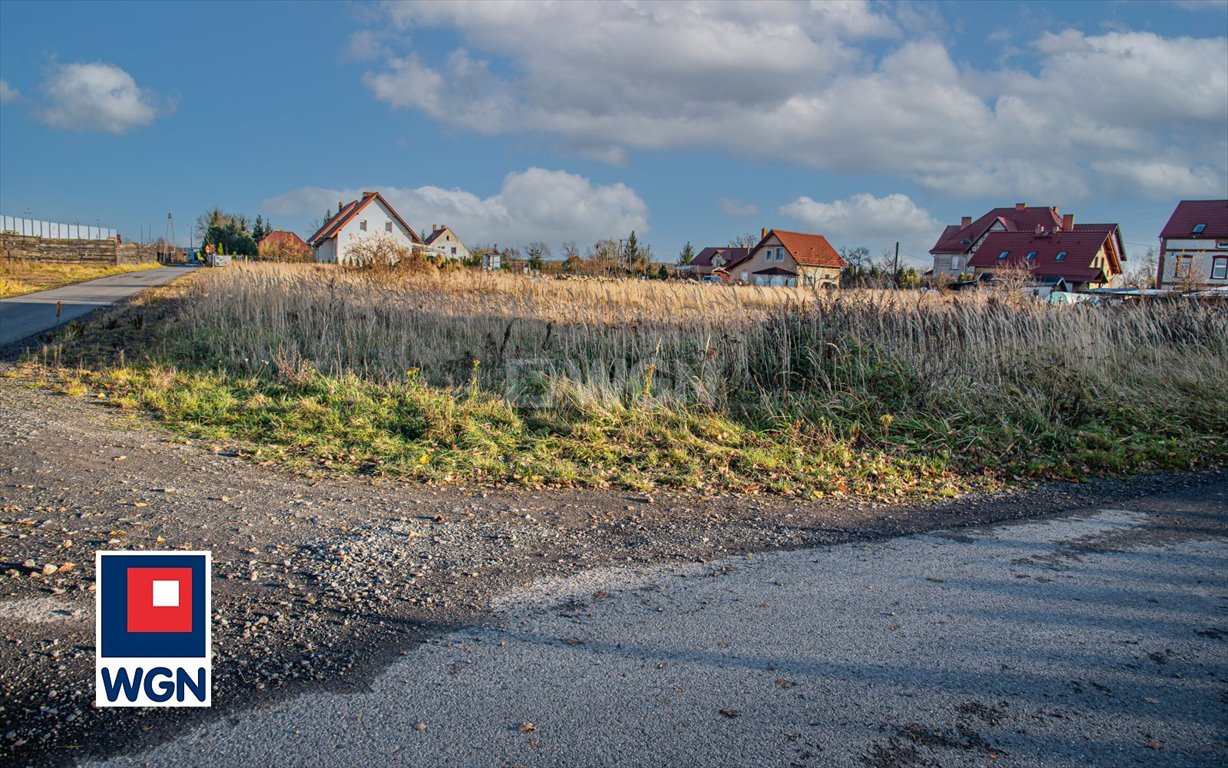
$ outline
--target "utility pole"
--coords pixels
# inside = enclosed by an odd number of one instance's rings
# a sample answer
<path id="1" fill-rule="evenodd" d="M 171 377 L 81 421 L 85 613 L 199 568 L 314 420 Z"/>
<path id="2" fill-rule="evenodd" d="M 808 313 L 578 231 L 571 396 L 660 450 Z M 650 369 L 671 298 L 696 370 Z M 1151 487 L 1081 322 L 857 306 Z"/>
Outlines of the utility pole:
<path id="1" fill-rule="evenodd" d="M 896 241 L 895 246 L 894 266 L 892 278 L 894 287 L 898 290 L 899 286 L 899 241 Z"/>

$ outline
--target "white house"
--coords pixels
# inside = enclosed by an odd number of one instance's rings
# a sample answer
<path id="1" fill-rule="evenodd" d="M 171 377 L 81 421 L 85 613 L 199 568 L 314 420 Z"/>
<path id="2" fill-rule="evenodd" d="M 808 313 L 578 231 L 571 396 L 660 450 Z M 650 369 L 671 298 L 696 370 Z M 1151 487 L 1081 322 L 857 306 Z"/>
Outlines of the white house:
<path id="1" fill-rule="evenodd" d="M 376 236 L 384 237 L 411 250 L 423 247 L 423 241 L 378 192 L 364 192 L 360 199 L 344 205 L 339 204 L 339 212 L 322 225 L 308 241 L 314 252 L 317 262 L 347 264 L 353 261 L 346 256 L 348 248 L 359 239 Z"/>
<path id="2" fill-rule="evenodd" d="M 425 242 L 428 252 L 432 250 L 447 259 L 464 261 L 469 258 L 470 252 L 459 239 L 455 232 L 446 225 L 432 225 L 430 235 L 425 238 Z"/>

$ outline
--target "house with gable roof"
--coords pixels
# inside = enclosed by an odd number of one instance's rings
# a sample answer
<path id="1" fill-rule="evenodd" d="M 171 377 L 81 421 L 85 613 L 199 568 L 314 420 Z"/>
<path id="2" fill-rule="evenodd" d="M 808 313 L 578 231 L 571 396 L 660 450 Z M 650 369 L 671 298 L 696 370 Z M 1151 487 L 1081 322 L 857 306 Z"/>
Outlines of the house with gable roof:
<path id="1" fill-rule="evenodd" d="M 730 275 L 734 281 L 764 286 L 838 287 L 841 270 L 848 265 L 824 236 L 773 229 L 763 229 L 760 242 L 751 249 L 746 259 L 738 263 Z"/>
<path id="2" fill-rule="evenodd" d="M 930 252 L 934 259 L 933 274 L 956 278 L 969 275 L 991 275 L 1009 268 L 1027 268 L 1037 283 L 1055 283 L 1059 277 L 1072 291 L 1110 286 L 1122 272 L 1126 256 L 1119 226 L 1115 224 L 1076 224 L 1073 212 L 1062 215 L 1057 207 L 1030 208 L 1024 203 L 1018 203 L 1012 208 L 995 208 L 975 220 L 965 215 L 959 225 L 948 225 Z"/>
<path id="3" fill-rule="evenodd" d="M 728 283 L 731 270 L 736 270 L 737 265 L 746 260 L 749 256 L 750 249 L 742 247 L 706 247 L 696 254 L 691 261 L 685 268 L 694 277 L 699 278 L 709 275 L 717 275 Z"/>
<path id="4" fill-rule="evenodd" d="M 1070 229 L 1049 230 L 1026 232 L 991 232 L 983 240 L 978 250 L 968 260 L 967 268 L 976 275 L 993 275 L 1007 269 L 1022 268 L 1029 270 L 1033 280 L 1039 283 L 1054 282 L 1059 278 L 1074 292 L 1111 286 L 1116 278 L 1122 274 L 1125 255 L 1119 227 L 1115 224 L 1072 224 Z"/>
<path id="5" fill-rule="evenodd" d="M 470 251 L 464 245 L 456 234 L 449 226 L 431 224 L 431 234 L 425 238 L 424 243 L 428 250 L 433 250 L 445 259 L 465 261 L 470 255 Z"/>
<path id="6" fill-rule="evenodd" d="M 959 225 L 948 225 L 930 252 L 934 259 L 932 273 L 936 277 L 942 274 L 953 279 L 973 272 L 968 266 L 969 259 L 978 251 L 989 234 L 999 232 L 1021 232 L 1052 231 L 1062 228 L 1063 220 L 1057 207 L 1031 208 L 1021 202 L 1010 208 L 995 208 L 975 220 L 970 216 L 964 216 Z"/>
<path id="7" fill-rule="evenodd" d="M 351 264 L 353 260 L 348 253 L 350 246 L 361 239 L 371 237 L 384 237 L 411 250 L 420 249 L 423 245 L 422 239 L 416 233 L 378 192 L 364 192 L 361 198 L 346 204 L 339 204 L 338 213 L 324 223 L 307 241 L 315 254 L 316 261 L 322 263 Z"/>
<path id="8" fill-rule="evenodd" d="M 1161 245 L 1157 270 L 1157 288 L 1170 287 L 1213 288 L 1228 286 L 1228 200 L 1184 200 L 1179 203 L 1160 234 Z"/>

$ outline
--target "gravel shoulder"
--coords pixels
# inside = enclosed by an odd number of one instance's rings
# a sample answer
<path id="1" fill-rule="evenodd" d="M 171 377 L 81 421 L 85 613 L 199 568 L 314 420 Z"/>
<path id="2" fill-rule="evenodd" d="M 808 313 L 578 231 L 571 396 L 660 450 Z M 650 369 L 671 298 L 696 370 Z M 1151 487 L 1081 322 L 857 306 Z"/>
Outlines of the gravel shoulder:
<path id="1" fill-rule="evenodd" d="M 775 497 L 699 497 L 686 494 L 436 487 L 360 478 L 311 478 L 257 465 L 226 447 L 181 439 L 103 405 L 26 387 L 20 380 L 0 379 L 0 671 L 0 759 L 27 764 L 62 764 L 148 749 L 184 730 L 307 691 L 361 691 L 408 649 L 451 630 L 481 623 L 499 598 L 534 583 L 612 566 L 707 562 L 732 555 L 883 538 L 1112 505 L 1113 500 L 1225 482 L 1228 473 L 1211 471 L 1079 484 L 1056 484 L 943 502 L 889 505 L 869 502 L 800 503 Z M 200 710 L 95 710 L 92 706 L 93 642 L 93 551 L 97 549 L 211 549 L 214 553 L 215 708 Z"/>

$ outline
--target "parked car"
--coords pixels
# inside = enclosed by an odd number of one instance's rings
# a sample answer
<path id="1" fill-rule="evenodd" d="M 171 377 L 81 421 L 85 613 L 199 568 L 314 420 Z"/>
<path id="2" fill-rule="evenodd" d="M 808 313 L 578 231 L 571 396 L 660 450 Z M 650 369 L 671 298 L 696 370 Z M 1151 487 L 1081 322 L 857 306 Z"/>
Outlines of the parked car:
<path id="1" fill-rule="evenodd" d="M 717 275 L 704 275 L 699 278 L 699 282 L 709 284 L 722 284 L 725 282 Z"/>

